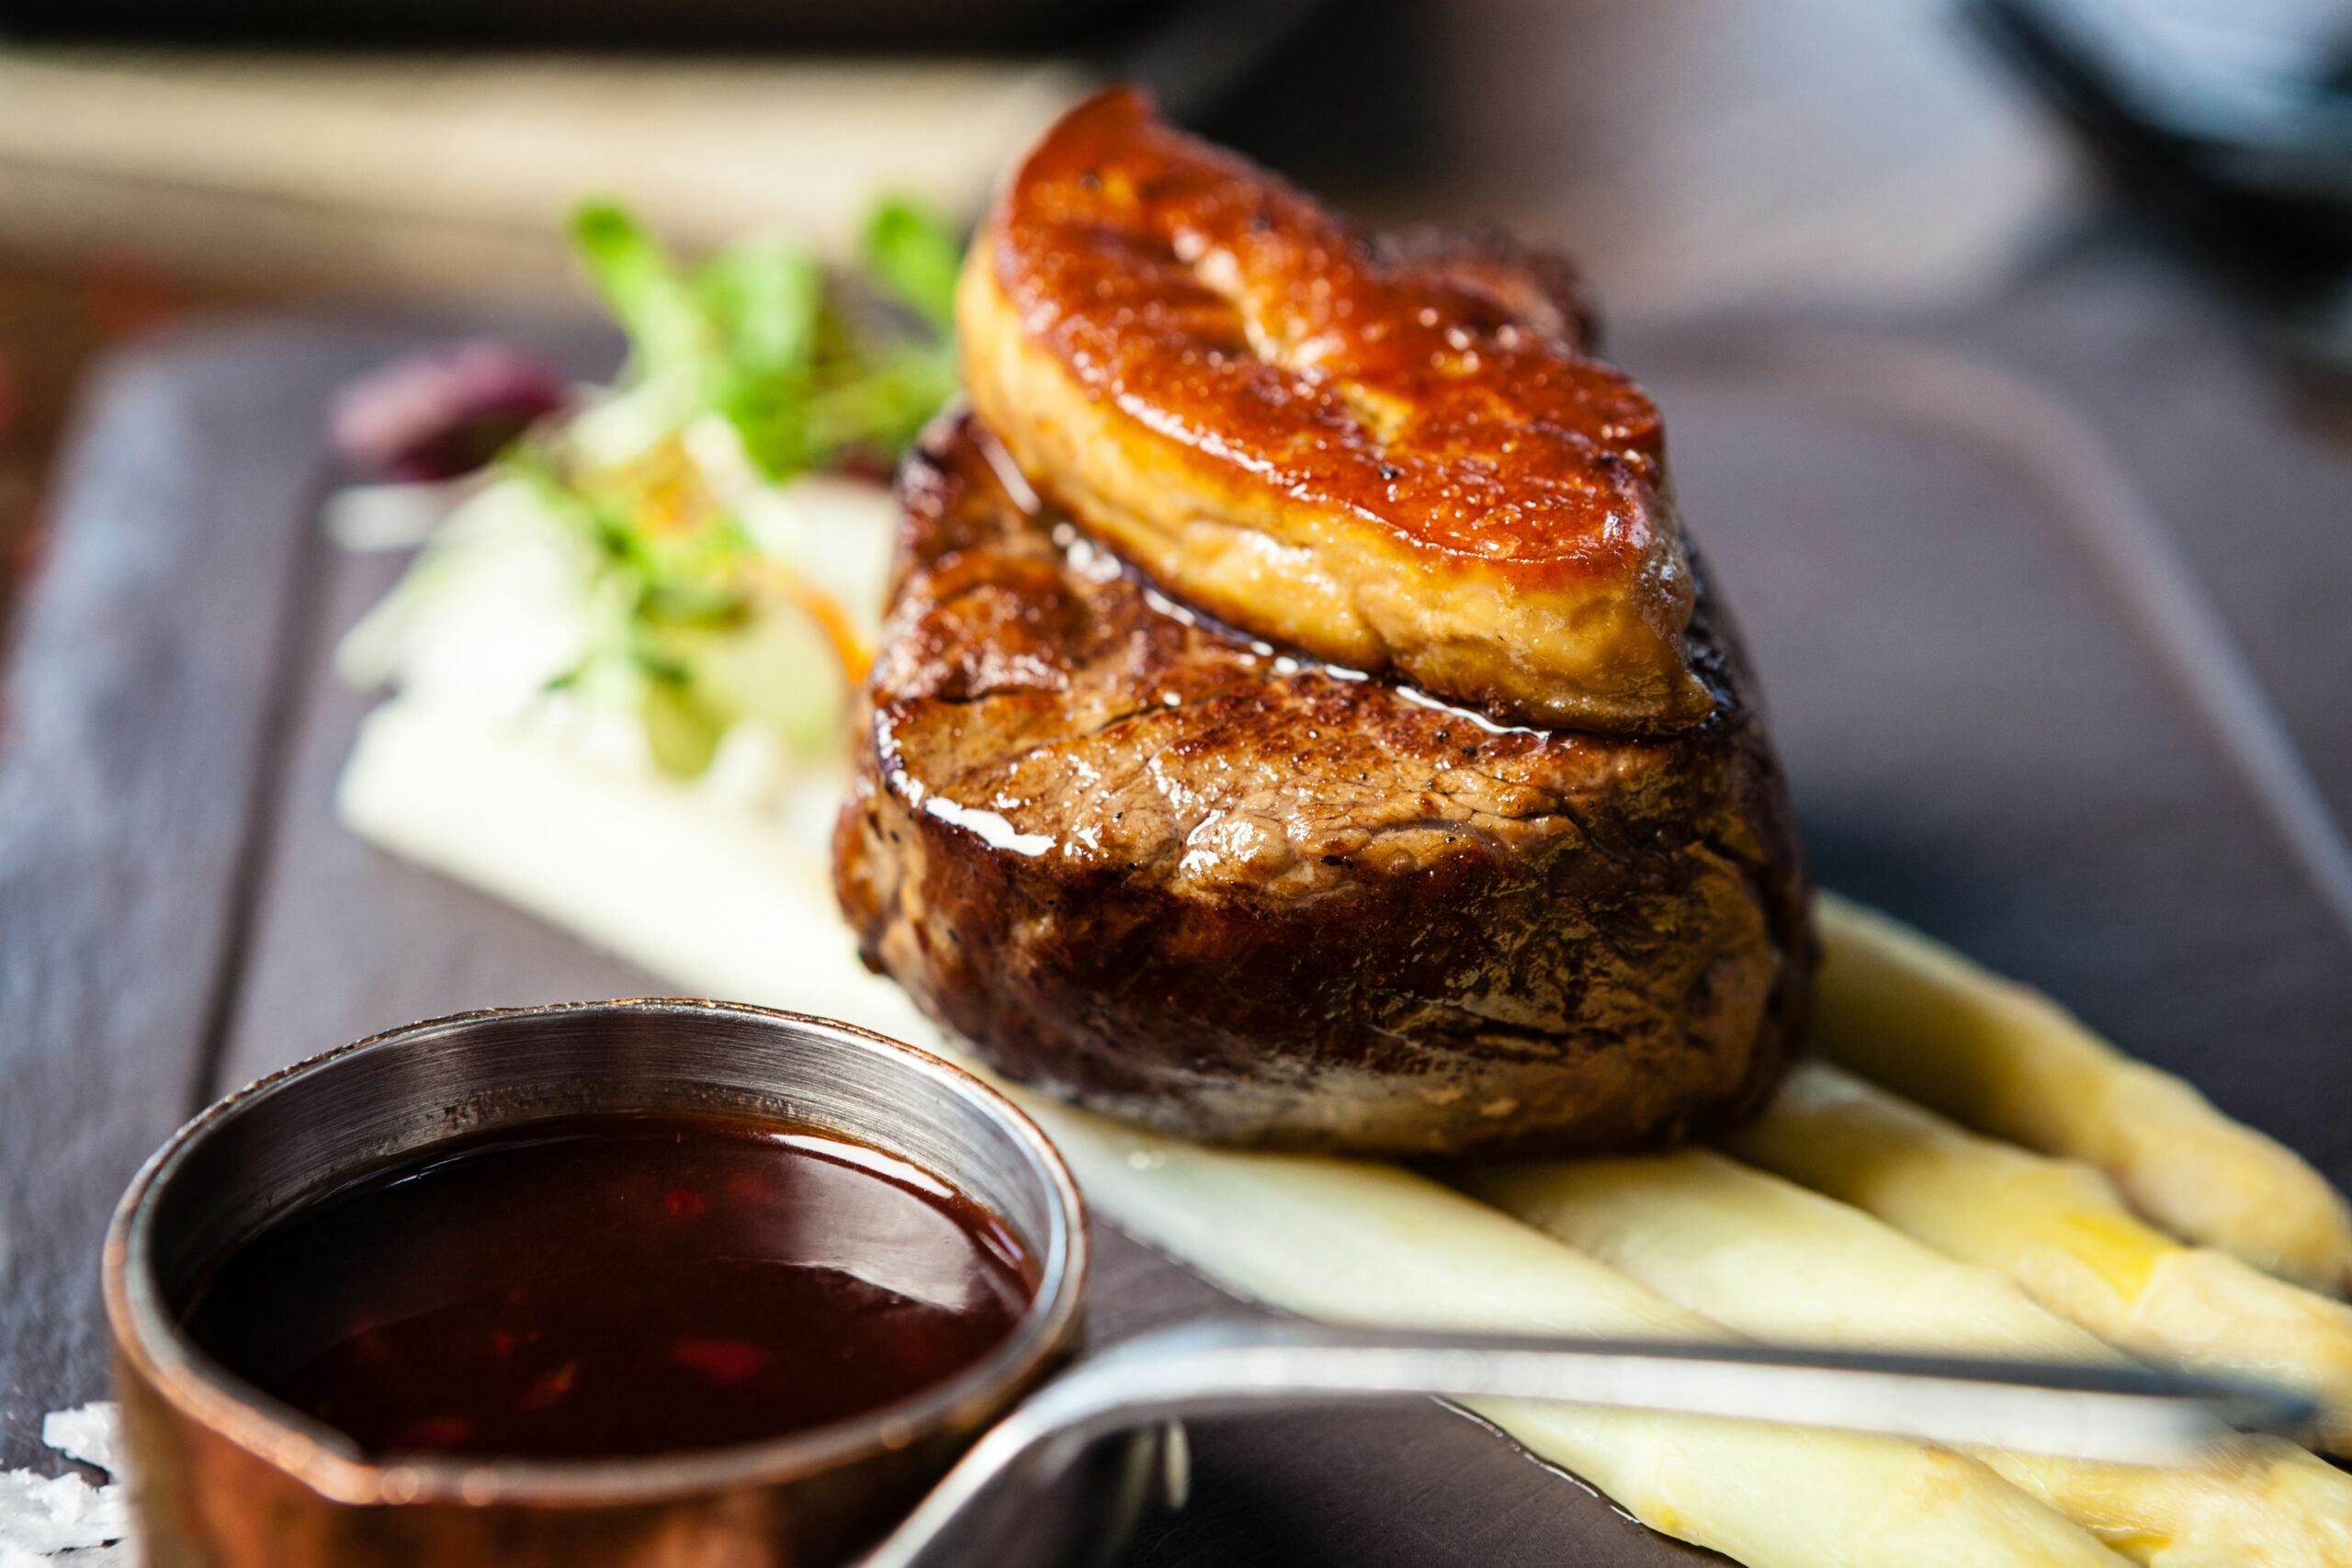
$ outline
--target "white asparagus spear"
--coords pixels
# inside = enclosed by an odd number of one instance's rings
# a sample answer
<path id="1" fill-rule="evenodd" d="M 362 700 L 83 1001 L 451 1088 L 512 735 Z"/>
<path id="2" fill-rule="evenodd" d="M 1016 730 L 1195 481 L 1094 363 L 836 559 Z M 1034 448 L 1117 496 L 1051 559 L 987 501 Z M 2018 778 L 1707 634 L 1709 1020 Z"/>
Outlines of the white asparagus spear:
<path id="1" fill-rule="evenodd" d="M 1049 1127 L 1090 1192 L 1126 1228 L 1250 1297 L 1323 1320 L 1484 1330 L 1693 1338 L 1726 1337 L 1714 1324 L 1493 1210 L 1397 1168 L 1314 1157 L 1218 1151 L 1144 1133 L 1086 1113 L 1056 1107 Z M 2058 1516 L 1957 1454 L 1891 1439 L 1668 1416 L 1491 1402 L 1473 1406 L 1536 1453 L 1583 1476 L 1653 1527 L 1756 1564 L 2007 1562 L 2011 1551 L 2030 1561 L 2074 1560 L 2089 1538 L 2073 1526 L 2052 1532 Z"/>
<path id="2" fill-rule="evenodd" d="M 2000 1274 L 1943 1257 L 1858 1210 L 1705 1150 L 1657 1156 L 1519 1164 L 1459 1174 L 1457 1184 L 1685 1306 L 1747 1336 L 1792 1342 L 2084 1361 L 2121 1359 L 2099 1339 L 2041 1309 Z M 2352 1562 L 2352 1479 L 2283 1439 L 2256 1438 L 2213 1466 L 2166 1471 L 1996 1452 L 1981 1456 L 1997 1472 L 2151 1568 L 2245 1562 L 2307 1568 Z"/>
<path id="3" fill-rule="evenodd" d="M 2340 1292 L 2352 1283 L 2352 1205 L 2301 1157 L 2266 1135 L 2225 1116 L 2188 1082 L 2126 1056 L 2050 998 L 1990 973 L 1966 958 L 1883 915 L 1826 893 L 1817 906 L 1825 955 L 1815 991 L 1813 1033 L 1828 1055 L 1862 1075 L 1976 1129 L 2048 1154 L 2082 1159 L 2109 1174 L 2130 1204 L 2159 1226 L 2313 1288 Z"/>
<path id="4" fill-rule="evenodd" d="M 1951 1257 L 2001 1271 L 2044 1306 L 2126 1350 L 2211 1371 L 2233 1372 L 2309 1391 L 2327 1402 L 2332 1421 L 2322 1436 L 2334 1452 L 2352 1446 L 2352 1307 L 2261 1273 L 2225 1252 L 2179 1244 L 2132 1215 L 2105 1176 L 2083 1164 L 2039 1156 L 1977 1135 L 1826 1064 L 1801 1065 L 1760 1118 L 1726 1140 L 1733 1151 L 1749 1161 L 1869 1212 Z"/>
<path id="5" fill-rule="evenodd" d="M 825 884 L 798 846 L 762 818 L 728 815 L 660 782 L 591 768 L 556 747 L 401 701 L 371 716 L 343 784 L 341 808 L 363 836 L 585 933 L 692 991 L 831 1013 L 934 1047 L 943 1043 L 897 988 L 857 969 Z M 1501 1330 L 1720 1336 L 1724 1331 L 1489 1208 L 1396 1168 L 1217 1151 L 1149 1136 L 1030 1095 L 1022 1098 L 1063 1149 L 1102 1213 L 1239 1292 L 1303 1314 L 1353 1321 Z M 1903 1440 L 1683 1416 L 1496 1403 L 1479 1412 L 1539 1455 L 1582 1475 L 1653 1527 L 1761 1568 L 1973 1568 L 1984 1564 L 2116 1568 L 2123 1562 L 2078 1527 L 1967 1457 Z"/>

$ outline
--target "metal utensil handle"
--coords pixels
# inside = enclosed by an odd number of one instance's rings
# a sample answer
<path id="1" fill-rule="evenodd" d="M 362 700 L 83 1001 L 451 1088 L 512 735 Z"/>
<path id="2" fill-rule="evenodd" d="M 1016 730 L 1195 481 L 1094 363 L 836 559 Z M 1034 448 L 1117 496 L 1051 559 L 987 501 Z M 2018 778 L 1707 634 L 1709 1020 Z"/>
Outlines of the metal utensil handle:
<path id="1" fill-rule="evenodd" d="M 1541 1400 L 1815 1426 L 2129 1463 L 2193 1463 L 2240 1430 L 2301 1432 L 2318 1413 L 2313 1402 L 2299 1394 L 2168 1370 L 2120 1365 L 2089 1366 L 1764 1346 L 1486 1336 L 1347 1328 L 1278 1322 L 1209 1321 L 1169 1327 L 1110 1348 L 1044 1387 L 985 1437 L 867 1561 L 867 1568 L 909 1568 L 1009 1471 L 1053 1448 L 1070 1453 L 1101 1436 L 1189 1416 L 1416 1396 Z"/>

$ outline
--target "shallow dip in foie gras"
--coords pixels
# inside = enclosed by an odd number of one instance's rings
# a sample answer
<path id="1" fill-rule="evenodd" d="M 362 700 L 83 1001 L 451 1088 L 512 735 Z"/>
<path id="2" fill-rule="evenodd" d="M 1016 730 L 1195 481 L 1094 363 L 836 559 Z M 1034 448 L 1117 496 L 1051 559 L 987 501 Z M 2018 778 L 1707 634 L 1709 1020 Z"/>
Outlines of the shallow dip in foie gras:
<path id="1" fill-rule="evenodd" d="M 837 889 L 866 956 L 1011 1075 L 1129 1120 L 1197 1138 L 1363 1153 L 1454 1155 L 1644 1147 L 1738 1119 L 1775 1084 L 1801 1014 L 1811 953 L 1805 884 L 1783 785 L 1735 631 L 1664 508 L 1657 418 L 1631 383 L 1583 354 L 1586 313 L 1565 265 L 1496 241 L 1365 241 L 1269 176 L 1160 125 L 1130 92 L 1077 107 L 1016 173 L 966 265 L 964 367 L 976 413 L 941 424 L 901 473 L 904 520 L 886 640 L 870 685 L 857 782 L 837 834 Z M 1422 643 L 1388 636 L 1406 621 L 1328 615 L 1336 572 L 1376 572 L 1347 604 L 1411 610 Z M 1280 353 L 1207 344 L 1219 327 L 1279 338 Z M 1376 511 L 1351 484 L 1395 459 Z M 1149 495 L 1189 521 L 1171 533 L 1136 509 Z M 1347 411 L 1375 392 L 1388 412 L 1367 424 Z"/>

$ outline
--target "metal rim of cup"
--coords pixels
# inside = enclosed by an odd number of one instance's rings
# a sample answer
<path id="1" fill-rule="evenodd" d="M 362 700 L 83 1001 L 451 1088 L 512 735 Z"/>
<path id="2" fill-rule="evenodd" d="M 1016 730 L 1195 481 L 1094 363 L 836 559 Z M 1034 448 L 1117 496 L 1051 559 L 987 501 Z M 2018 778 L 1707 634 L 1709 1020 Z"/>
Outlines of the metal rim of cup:
<path id="1" fill-rule="evenodd" d="M 308 1058 L 235 1091 L 190 1119 L 147 1161 L 125 1191 L 109 1224 L 101 1267 L 105 1305 L 118 1348 L 180 1412 L 339 1503 L 565 1506 L 656 1502 L 834 1470 L 875 1454 L 897 1450 L 996 1402 L 1045 1368 L 1076 1331 L 1088 1268 L 1087 1213 L 1075 1180 L 1058 1151 L 1027 1114 L 982 1079 L 927 1051 L 853 1024 L 778 1010 L 695 998 L 634 998 L 469 1011 L 411 1023 Z M 195 1149 L 269 1097 L 369 1053 L 486 1024 L 605 1010 L 727 1019 L 790 1030 L 853 1050 L 890 1055 L 1010 1134 L 1046 1190 L 1046 1228 L 1035 1292 L 1012 1333 L 982 1359 L 941 1382 L 869 1412 L 762 1442 L 672 1455 L 551 1461 L 474 1457 L 370 1459 L 334 1428 L 277 1403 L 225 1369 L 188 1339 L 153 1272 L 150 1227 L 157 1203 Z M 967 1192 L 985 1206 L 998 1207 L 989 1193 Z"/>

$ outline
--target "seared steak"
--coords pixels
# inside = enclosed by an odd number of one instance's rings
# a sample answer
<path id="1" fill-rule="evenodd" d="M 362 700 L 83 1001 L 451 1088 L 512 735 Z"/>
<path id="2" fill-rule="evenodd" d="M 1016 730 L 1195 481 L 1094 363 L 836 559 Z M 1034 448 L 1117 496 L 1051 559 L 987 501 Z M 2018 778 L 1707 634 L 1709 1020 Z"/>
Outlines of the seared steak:
<path id="1" fill-rule="evenodd" d="M 1811 957 L 1805 886 L 1781 773 L 1758 719 L 1749 676 L 1725 613 L 1699 581 L 1687 658 L 1713 701 L 1711 717 L 1663 737 L 1609 735 L 1508 726 L 1394 683 L 1285 653 L 1185 611 L 1034 495 L 983 427 L 968 415 L 944 422 L 903 471 L 904 525 L 886 646 L 872 679 L 856 782 L 837 829 L 838 891 L 866 956 L 1006 1074 L 1129 1121 L 1209 1140 L 1385 1154 L 1491 1155 L 1647 1146 L 1745 1111 L 1773 1084 L 1799 1021 Z"/>

